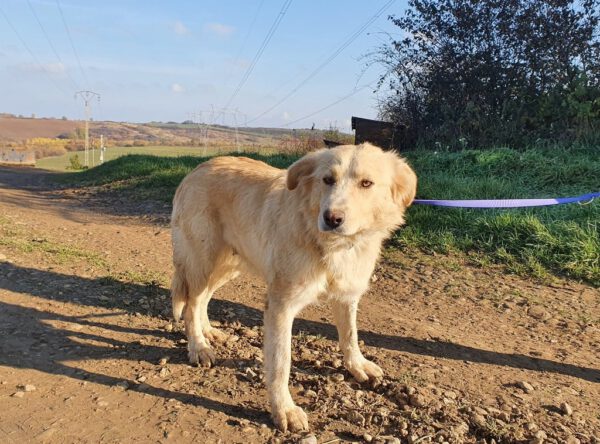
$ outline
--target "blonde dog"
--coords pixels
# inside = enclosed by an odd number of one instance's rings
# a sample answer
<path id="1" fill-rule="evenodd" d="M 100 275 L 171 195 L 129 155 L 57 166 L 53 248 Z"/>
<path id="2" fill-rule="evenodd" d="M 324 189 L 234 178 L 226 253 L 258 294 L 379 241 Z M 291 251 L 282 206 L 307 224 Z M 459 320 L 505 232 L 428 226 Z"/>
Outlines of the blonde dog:
<path id="1" fill-rule="evenodd" d="M 175 320 L 184 317 L 190 363 L 210 366 L 216 361 L 210 342 L 224 340 L 225 334 L 210 326 L 206 308 L 214 291 L 244 270 L 253 271 L 269 284 L 264 319 L 264 357 L 265 377 L 273 421 L 281 431 L 308 429 L 307 414 L 293 402 L 288 386 L 291 358 L 291 331 L 294 318 L 305 307 L 322 297 L 331 303 L 346 368 L 360 382 L 383 376 L 381 368 L 365 358 L 359 349 L 356 322 L 357 305 L 368 284 L 383 242 L 402 223 L 405 210 L 412 202 L 416 192 L 417 178 L 407 163 L 395 154 L 366 143 L 320 150 L 306 155 L 297 161 L 286 171 L 244 157 L 217 157 L 200 165 L 182 181 L 174 197 L 172 219 L 172 236 L 175 271 L 172 284 L 172 301 Z"/>

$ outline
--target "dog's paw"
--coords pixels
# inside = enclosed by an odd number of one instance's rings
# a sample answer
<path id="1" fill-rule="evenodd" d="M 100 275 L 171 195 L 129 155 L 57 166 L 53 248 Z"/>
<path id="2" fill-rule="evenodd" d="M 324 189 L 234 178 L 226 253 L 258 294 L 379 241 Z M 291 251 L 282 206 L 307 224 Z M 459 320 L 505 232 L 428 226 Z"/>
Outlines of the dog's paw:
<path id="1" fill-rule="evenodd" d="M 382 369 L 378 365 L 371 361 L 370 361 L 363 357 L 363 358 L 356 360 L 350 360 L 346 362 L 346 367 L 348 370 L 358 382 L 365 382 L 369 380 L 381 378 L 384 374 Z"/>
<path id="2" fill-rule="evenodd" d="M 308 430 L 308 419 L 306 413 L 299 407 L 293 404 L 290 406 L 282 407 L 277 409 L 273 409 L 272 416 L 275 425 L 280 431 L 284 432 L 288 431 L 294 432 L 304 430 Z"/>
<path id="3" fill-rule="evenodd" d="M 211 327 L 211 328 L 203 332 L 206 339 L 212 344 L 223 344 L 228 340 L 229 336 L 228 334 L 216 328 Z"/>
<path id="4" fill-rule="evenodd" d="M 190 345 L 188 352 L 189 360 L 192 365 L 197 366 L 210 367 L 214 365 L 216 361 L 216 357 L 214 351 L 209 346 L 203 345 Z"/>

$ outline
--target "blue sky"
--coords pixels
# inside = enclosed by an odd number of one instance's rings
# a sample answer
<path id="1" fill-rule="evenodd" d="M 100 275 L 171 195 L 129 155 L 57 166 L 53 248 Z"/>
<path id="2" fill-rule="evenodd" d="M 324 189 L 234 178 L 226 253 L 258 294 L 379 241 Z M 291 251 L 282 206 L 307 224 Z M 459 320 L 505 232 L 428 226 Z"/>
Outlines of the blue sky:
<path id="1" fill-rule="evenodd" d="M 209 119 L 213 105 L 220 123 L 233 124 L 233 115 L 219 115 L 218 110 L 226 105 L 283 6 L 285 0 L 211 1 L 104 1 L 59 0 L 82 67 L 78 64 L 55 0 L 29 0 L 50 39 L 46 38 L 26 0 L 1 0 L 0 9 L 0 111 L 26 115 L 83 117 L 82 105 L 72 97 L 76 88 L 94 90 L 101 94 L 101 101 L 93 105 L 93 116 L 97 119 L 125 121 L 183 121 L 194 111 L 205 111 L 202 119 Z M 304 79 L 383 6 L 388 0 L 314 1 L 293 0 L 268 46 L 246 82 L 228 107 L 240 110 L 237 119 L 240 123 L 258 116 L 285 96 Z M 326 128 L 331 124 L 347 131 L 351 115 L 375 118 L 377 97 L 371 86 L 312 117 L 292 124 L 295 120 L 312 113 L 349 94 L 357 87 L 373 82 L 383 70 L 380 66 L 371 66 L 365 71 L 366 62 L 363 57 L 387 39 L 385 32 L 398 33 L 397 29 L 386 19 L 389 14 L 402 14 L 407 0 L 397 0 L 347 48 L 295 94 L 266 115 L 253 122 L 253 126 L 272 126 L 309 127 L 314 122 L 318 128 Z M 33 54 L 29 53 L 5 19 L 2 10 Z"/>

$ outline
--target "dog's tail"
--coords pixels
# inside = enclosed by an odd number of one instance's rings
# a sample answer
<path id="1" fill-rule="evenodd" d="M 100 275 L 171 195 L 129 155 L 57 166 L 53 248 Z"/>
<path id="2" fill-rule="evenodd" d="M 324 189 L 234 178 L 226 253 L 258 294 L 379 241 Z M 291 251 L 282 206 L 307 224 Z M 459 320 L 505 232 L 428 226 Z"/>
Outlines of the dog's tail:
<path id="1" fill-rule="evenodd" d="M 171 288 L 172 308 L 173 316 L 176 321 L 180 320 L 189 296 L 189 287 L 186 279 L 185 272 L 182 266 L 176 266 L 172 282 Z"/>

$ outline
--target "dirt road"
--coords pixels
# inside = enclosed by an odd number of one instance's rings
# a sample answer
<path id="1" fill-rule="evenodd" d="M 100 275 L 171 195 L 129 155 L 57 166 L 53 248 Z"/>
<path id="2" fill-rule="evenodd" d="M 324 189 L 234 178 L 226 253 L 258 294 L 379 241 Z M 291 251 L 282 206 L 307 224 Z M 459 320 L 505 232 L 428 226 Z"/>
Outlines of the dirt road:
<path id="1" fill-rule="evenodd" d="M 293 442 L 305 436 L 275 433 L 268 415 L 261 370 L 261 312 L 264 284 L 248 276 L 237 280 L 220 290 L 210 306 L 211 318 L 231 335 L 229 342 L 217 347 L 218 366 L 210 370 L 187 365 L 182 325 L 169 320 L 168 287 L 171 268 L 167 205 L 136 202 L 91 190 L 55 189 L 48 173 L 30 169 L 0 169 L 0 442 L 208 442 Z M 308 413 L 312 431 L 319 442 L 405 442 L 600 442 L 600 290 L 570 281 L 538 282 L 504 274 L 500 270 L 473 268 L 455 258 L 386 253 L 371 288 L 360 305 L 359 326 L 366 353 L 387 372 L 380 384 L 360 387 L 342 367 L 327 306 L 310 307 L 295 324 L 292 394 Z"/>

